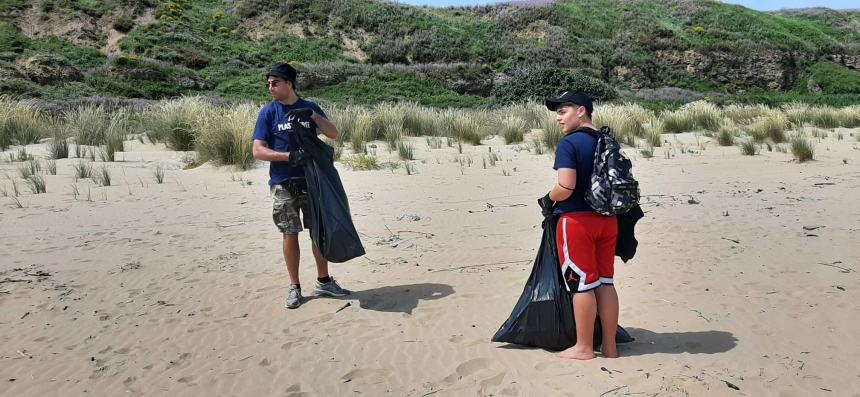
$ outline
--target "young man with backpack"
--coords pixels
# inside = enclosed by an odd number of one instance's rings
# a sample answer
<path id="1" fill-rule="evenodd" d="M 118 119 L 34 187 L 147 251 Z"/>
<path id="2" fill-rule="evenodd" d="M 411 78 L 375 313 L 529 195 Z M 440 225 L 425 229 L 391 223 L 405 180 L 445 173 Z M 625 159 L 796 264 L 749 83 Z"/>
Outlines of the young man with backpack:
<path id="1" fill-rule="evenodd" d="M 558 182 L 542 200 L 547 203 L 554 202 L 554 214 L 559 217 L 556 236 L 560 263 L 567 289 L 573 293 L 573 303 L 577 340 L 576 345 L 557 354 L 561 358 L 585 360 L 596 358 L 593 343 L 595 320 L 599 313 L 603 334 L 601 350 L 604 357 L 611 358 L 619 357 L 615 338 L 619 312 L 618 296 L 613 284 L 614 262 L 618 229 L 616 216 L 599 214 L 585 199 L 591 193 L 592 177 L 595 166 L 595 152 L 603 132 L 598 130 L 592 122 L 593 103 L 587 94 L 569 89 L 556 97 L 546 99 L 547 109 L 557 112 L 556 119 L 565 135 L 558 144 L 553 168 L 558 171 Z M 608 202 L 615 196 L 610 194 Z"/>

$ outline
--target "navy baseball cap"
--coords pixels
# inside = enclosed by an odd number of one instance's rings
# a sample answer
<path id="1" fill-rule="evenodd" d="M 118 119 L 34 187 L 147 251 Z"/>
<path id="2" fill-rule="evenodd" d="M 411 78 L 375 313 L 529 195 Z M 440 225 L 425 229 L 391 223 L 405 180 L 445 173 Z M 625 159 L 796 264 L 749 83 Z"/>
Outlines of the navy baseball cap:
<path id="1" fill-rule="evenodd" d="M 266 77 L 279 77 L 290 81 L 295 83 L 297 75 L 297 71 L 292 66 L 287 63 L 281 63 L 272 68 L 266 75 Z"/>
<path id="2" fill-rule="evenodd" d="M 554 97 L 546 98 L 545 103 L 546 106 L 549 110 L 554 111 L 563 104 L 572 104 L 585 107 L 588 115 L 590 118 L 593 111 L 593 104 L 591 99 L 583 92 L 572 90 L 567 90 Z"/>

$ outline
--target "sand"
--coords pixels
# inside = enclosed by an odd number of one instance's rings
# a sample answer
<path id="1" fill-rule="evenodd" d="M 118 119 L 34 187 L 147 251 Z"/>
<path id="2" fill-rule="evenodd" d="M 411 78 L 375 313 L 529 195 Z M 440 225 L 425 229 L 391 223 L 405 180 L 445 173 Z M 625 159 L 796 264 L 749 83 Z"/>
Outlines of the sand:
<path id="1" fill-rule="evenodd" d="M 311 298 L 296 311 L 283 308 L 288 280 L 280 249 L 280 237 L 271 221 L 266 164 L 244 173 L 206 165 L 185 171 L 182 154 L 130 141 L 119 162 L 109 163 L 114 186 L 98 187 L 87 180 L 73 181 L 73 159 L 57 161 L 58 175 L 46 176 L 47 194 L 31 195 L 20 181 L 22 209 L 6 197 L 0 197 L 0 396 L 92 395 L 276 396 L 711 396 L 860 396 L 860 205 L 860 149 L 855 130 L 842 130 L 845 139 L 816 139 L 816 161 L 796 164 L 789 153 L 763 151 L 759 156 L 742 156 L 737 147 L 721 147 L 699 134 L 664 135 L 666 142 L 650 159 L 629 148 L 642 189 L 645 217 L 636 227 L 640 248 L 632 262 L 615 265 L 622 323 L 637 341 L 620 347 L 621 358 L 576 362 L 557 359 L 552 352 L 494 343 L 488 341 L 509 314 L 527 278 L 541 237 L 538 199 L 553 184 L 552 155 L 529 153 L 525 144 L 504 146 L 498 137 L 479 147 L 466 146 L 461 162 L 455 146 L 429 150 L 423 138 L 415 140 L 414 176 L 403 170 L 354 171 L 338 165 L 368 256 L 331 267 L 333 276 L 355 293 L 344 299 Z M 302 238 L 302 278 L 307 295 L 315 276 L 306 232 Z M 152 172 L 159 163 L 168 169 L 163 185 L 156 182 Z M 17 175 L 17 164 L 0 163 L 0 174 Z M 501 157 L 495 165 L 483 165 L 490 148 Z M 391 156 L 380 142 L 376 151 L 384 162 Z M 38 155 L 45 149 L 36 144 L 29 149 Z"/>

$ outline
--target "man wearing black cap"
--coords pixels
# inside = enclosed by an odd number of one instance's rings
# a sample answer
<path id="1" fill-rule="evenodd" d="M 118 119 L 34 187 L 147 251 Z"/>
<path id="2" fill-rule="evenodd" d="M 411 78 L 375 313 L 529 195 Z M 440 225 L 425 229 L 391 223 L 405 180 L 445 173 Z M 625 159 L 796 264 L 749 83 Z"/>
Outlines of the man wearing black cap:
<path id="1" fill-rule="evenodd" d="M 597 129 L 592 122 L 593 103 L 585 93 L 569 90 L 545 101 L 548 109 L 556 112 L 556 119 L 565 135 L 558 143 L 554 166 L 558 173 L 558 182 L 542 200 L 556 202 L 554 214 L 559 216 L 557 231 L 558 252 L 565 282 L 568 290 L 574 293 L 573 302 L 577 339 L 576 345 L 558 354 L 562 358 L 587 360 L 595 358 L 593 344 L 595 316 L 599 314 L 603 330 L 616 330 L 619 310 L 618 296 L 613 284 L 617 223 L 615 216 L 604 216 L 593 210 L 585 200 L 585 192 L 591 183 L 590 179 L 594 168 L 594 156 L 597 140 L 585 130 L 598 134 Z M 606 358 L 618 357 L 614 332 L 603 332 L 601 351 Z"/>
<path id="2" fill-rule="evenodd" d="M 308 202 L 307 187 L 301 165 L 308 161 L 307 155 L 297 144 L 296 136 L 298 123 L 316 133 L 317 129 L 330 139 L 337 139 L 338 131 L 317 104 L 296 96 L 296 70 L 286 62 L 277 65 L 266 74 L 268 89 L 274 100 L 260 111 L 253 135 L 253 155 L 256 160 L 270 161 L 270 186 L 273 199 L 273 217 L 275 224 L 283 235 L 283 253 L 291 283 L 285 306 L 291 309 L 299 307 L 303 300 L 299 278 L 299 267 L 300 251 L 297 234 L 303 230 L 299 212 L 308 217 Z M 342 288 L 328 273 L 328 263 L 314 244 L 312 249 L 317 267 L 318 278 L 314 290 L 315 295 L 340 297 L 350 294 L 348 290 Z M 309 226 L 305 218 L 304 227 Z"/>

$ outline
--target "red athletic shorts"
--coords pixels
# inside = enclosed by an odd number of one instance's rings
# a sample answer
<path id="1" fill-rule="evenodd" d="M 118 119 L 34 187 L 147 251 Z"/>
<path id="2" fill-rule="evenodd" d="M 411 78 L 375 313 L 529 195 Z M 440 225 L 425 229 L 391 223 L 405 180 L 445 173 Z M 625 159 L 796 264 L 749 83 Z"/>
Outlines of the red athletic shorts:
<path id="1" fill-rule="evenodd" d="M 557 242 L 561 268 L 568 291 L 575 292 L 585 292 L 598 287 L 603 284 L 613 284 L 614 268 L 614 261 L 617 236 L 617 220 L 615 216 L 604 216 L 592 211 L 586 212 L 571 212 L 562 215 L 558 221 L 557 234 Z"/>

